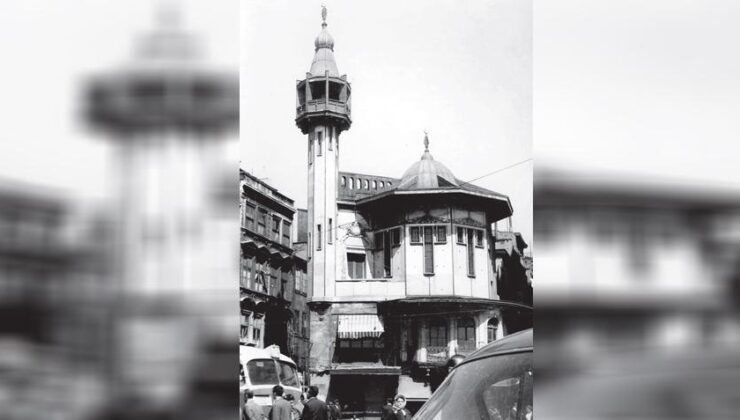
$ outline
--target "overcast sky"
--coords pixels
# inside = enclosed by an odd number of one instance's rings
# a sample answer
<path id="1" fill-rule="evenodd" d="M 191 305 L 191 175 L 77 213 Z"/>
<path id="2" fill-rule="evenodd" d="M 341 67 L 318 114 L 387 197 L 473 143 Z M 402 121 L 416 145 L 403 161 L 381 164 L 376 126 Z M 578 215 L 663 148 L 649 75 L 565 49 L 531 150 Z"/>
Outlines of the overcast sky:
<path id="1" fill-rule="evenodd" d="M 86 76 L 115 69 L 130 62 L 135 39 L 155 27 L 157 6 L 168 1 L 138 0 L 115 1 L 97 0 L 66 0 L 62 2 L 35 0 L 3 0 L 0 4 L 0 50 L 2 57 L 0 84 L 0 110 L 3 116 L 0 126 L 0 182 L 13 183 L 19 181 L 61 188 L 72 195 L 95 199 L 106 196 L 110 190 L 109 161 L 115 158 L 101 137 L 91 135 L 83 126 L 77 114 L 80 104 L 79 95 Z M 207 50 L 206 58 L 215 68 L 238 70 L 239 59 L 238 0 L 220 0 L 214 3 L 195 0 L 169 0 L 183 5 L 182 21 L 185 28 L 201 36 Z M 238 158 L 238 150 L 234 148 L 234 161 Z"/>
<path id="2" fill-rule="evenodd" d="M 339 69 L 353 82 L 353 128 L 344 134 L 341 169 L 397 177 L 422 154 L 423 129 L 429 130 L 432 154 L 462 179 L 471 179 L 530 157 L 533 126 L 536 166 L 554 165 L 572 170 L 613 171 L 638 178 L 659 175 L 669 178 L 705 181 L 705 185 L 740 184 L 737 166 L 740 125 L 740 60 L 736 45 L 740 35 L 740 2 L 733 0 L 536 0 L 533 15 L 524 1 L 326 1 Z M 0 50 L 4 56 L 0 82 L 0 177 L 66 188 L 76 194 L 97 196 L 107 191 L 106 165 L 110 155 L 102 142 L 81 130 L 75 115 L 79 82 L 84 75 L 114 67 L 128 59 L 135 35 L 152 27 L 155 2 L 147 0 L 110 1 L 94 0 L 42 1 L 36 0 L 5 0 L 0 3 Z M 241 59 L 242 108 L 241 156 L 245 166 L 306 206 L 305 139 L 294 125 L 295 80 L 304 77 L 313 56 L 313 41 L 320 28 L 320 1 L 186 1 L 185 25 L 204 36 L 210 59 L 235 69 Z M 515 208 L 514 226 L 531 242 L 531 163 L 479 180 L 478 184 L 509 195 Z M 533 57 L 529 50 L 533 28 Z"/>
<path id="3" fill-rule="evenodd" d="M 527 1 L 417 1 L 384 1 L 362 2 L 324 1 L 328 9 L 328 29 L 335 41 L 335 56 L 340 73 L 347 75 L 353 89 L 353 126 L 343 134 L 339 170 L 398 177 L 423 154 L 423 130 L 429 131 L 430 152 L 460 179 L 470 180 L 515 163 L 531 158 L 531 8 Z M 295 125 L 295 80 L 305 78 L 314 54 L 314 39 L 321 29 L 320 1 L 248 1 L 242 9 L 241 138 L 243 167 L 295 199 L 297 206 L 305 207 L 307 190 L 306 139 Z M 532 239 L 531 161 L 482 179 L 475 184 L 509 195 L 514 209 L 514 228 L 522 231 L 528 243 Z"/>

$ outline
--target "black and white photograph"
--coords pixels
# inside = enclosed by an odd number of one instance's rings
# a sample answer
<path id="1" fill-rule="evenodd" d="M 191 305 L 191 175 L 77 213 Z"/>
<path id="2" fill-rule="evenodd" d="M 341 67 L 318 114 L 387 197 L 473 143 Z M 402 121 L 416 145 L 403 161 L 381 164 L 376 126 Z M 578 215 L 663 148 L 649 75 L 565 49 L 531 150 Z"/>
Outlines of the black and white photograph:
<path id="1" fill-rule="evenodd" d="M 275 411 L 274 385 L 282 385 L 283 396 L 300 407 L 310 395 L 335 418 L 368 419 L 409 418 L 429 401 L 419 418 L 531 418 L 532 409 L 533 364 L 532 351 L 532 252 L 531 2 L 407 2 L 339 3 L 254 2 L 243 10 L 242 33 L 246 50 L 241 69 L 241 134 L 241 170 L 242 246 L 240 285 L 242 387 L 252 403 Z M 485 356 L 513 346 L 530 348 L 528 353 L 490 358 Z M 454 365 L 470 357 L 435 398 L 430 400 Z M 453 398 L 460 393 L 470 393 L 470 398 Z M 307 397 L 300 385 L 309 386 Z M 264 363 L 272 355 L 276 363 Z"/>
<path id="2" fill-rule="evenodd" d="M 737 169 L 740 107 L 739 2 L 732 0 L 405 0 L 213 0 L 5 0 L 0 3 L 0 359 L 0 420 L 123 420 L 469 420 L 596 419 L 735 419 L 740 411 L 740 174 Z"/>

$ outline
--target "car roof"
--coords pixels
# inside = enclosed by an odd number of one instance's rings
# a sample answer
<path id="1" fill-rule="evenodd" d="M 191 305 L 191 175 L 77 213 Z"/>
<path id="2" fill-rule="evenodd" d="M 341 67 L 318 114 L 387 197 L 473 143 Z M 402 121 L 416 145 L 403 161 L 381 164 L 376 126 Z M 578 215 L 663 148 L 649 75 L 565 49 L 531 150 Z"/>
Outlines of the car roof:
<path id="1" fill-rule="evenodd" d="M 507 336 L 501 339 L 495 341 L 474 352 L 464 359 L 461 365 L 471 361 L 492 356 L 499 354 L 503 354 L 515 352 L 524 352 L 533 350 L 533 329 L 531 328 Z"/>

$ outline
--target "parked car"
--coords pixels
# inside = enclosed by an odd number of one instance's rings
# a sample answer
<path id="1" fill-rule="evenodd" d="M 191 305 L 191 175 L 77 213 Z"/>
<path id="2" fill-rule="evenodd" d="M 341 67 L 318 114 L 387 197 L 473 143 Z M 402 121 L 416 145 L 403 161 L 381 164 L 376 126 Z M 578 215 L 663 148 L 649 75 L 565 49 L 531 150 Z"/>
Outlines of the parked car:
<path id="1" fill-rule="evenodd" d="M 471 354 L 455 367 L 431 397 L 414 416 L 413 420 L 457 420 L 461 419 L 522 420 L 532 420 L 533 406 L 533 330 L 528 329 L 496 341 Z"/>

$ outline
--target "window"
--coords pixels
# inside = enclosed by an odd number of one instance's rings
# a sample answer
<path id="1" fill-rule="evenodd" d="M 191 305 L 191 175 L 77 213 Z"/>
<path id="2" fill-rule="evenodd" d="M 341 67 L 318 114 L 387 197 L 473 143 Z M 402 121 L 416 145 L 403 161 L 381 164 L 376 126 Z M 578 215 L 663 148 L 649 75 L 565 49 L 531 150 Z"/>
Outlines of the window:
<path id="1" fill-rule="evenodd" d="M 304 337 L 308 336 L 307 332 L 308 326 L 308 314 L 309 313 L 305 312 L 302 315 L 301 335 Z"/>
<path id="2" fill-rule="evenodd" d="M 245 225 L 244 227 L 249 230 L 254 230 L 254 222 L 255 205 L 248 202 L 246 203 L 245 220 Z"/>
<path id="3" fill-rule="evenodd" d="M 341 179 L 341 186 L 344 187 L 346 186 L 346 176 L 342 176 Z"/>
<path id="4" fill-rule="evenodd" d="M 424 274 L 434 274 L 433 242 L 433 228 L 430 226 L 424 226 Z"/>
<path id="5" fill-rule="evenodd" d="M 429 328 L 429 346 L 436 347 L 442 347 L 447 346 L 448 342 L 447 335 L 447 328 L 446 321 L 442 319 L 435 319 L 430 321 Z"/>
<path id="6" fill-rule="evenodd" d="M 333 236 L 334 236 L 333 231 L 333 222 L 332 218 L 330 218 L 328 219 L 328 223 L 327 238 L 328 244 L 332 244 Z"/>
<path id="7" fill-rule="evenodd" d="M 265 235 L 266 234 L 266 230 L 267 218 L 268 215 L 266 210 L 262 208 L 259 208 L 258 220 L 257 233 L 261 235 Z"/>
<path id="8" fill-rule="evenodd" d="M 464 244 L 465 242 L 464 233 L 464 229 L 461 227 L 457 227 L 456 229 L 457 243 L 460 244 Z"/>
<path id="9" fill-rule="evenodd" d="M 471 350 L 475 348 L 475 343 L 476 339 L 475 334 L 475 326 L 474 321 L 470 318 L 465 317 L 458 320 L 457 325 L 457 336 L 458 346 L 463 349 L 467 350 Z"/>
<path id="10" fill-rule="evenodd" d="M 383 263 L 384 271 L 383 273 L 384 277 L 392 277 L 392 269 L 391 262 L 392 258 L 391 253 L 391 231 L 386 231 L 382 233 L 383 257 Z"/>
<path id="11" fill-rule="evenodd" d="M 272 225 L 272 231 L 274 240 L 279 242 L 280 240 L 280 229 L 281 221 L 280 217 L 276 216 L 273 216 L 272 219 L 273 224 Z"/>
<path id="12" fill-rule="evenodd" d="M 473 229 L 467 229 L 467 256 L 468 276 L 475 277 L 474 251 L 474 245 L 473 241 L 474 231 Z"/>
<path id="13" fill-rule="evenodd" d="M 314 134 L 310 132 L 309 136 L 308 153 L 308 164 L 311 165 L 313 160 L 313 150 Z"/>
<path id="14" fill-rule="evenodd" d="M 250 360 L 247 364 L 247 369 L 250 382 L 253 386 L 260 385 L 271 385 L 279 383 L 278 374 L 275 363 L 272 359 L 258 359 L 254 360 Z"/>
<path id="15" fill-rule="evenodd" d="M 436 236 L 435 241 L 438 243 L 446 243 L 446 226 L 436 226 Z"/>
<path id="16" fill-rule="evenodd" d="M 328 150 L 333 150 L 333 140 L 335 136 L 335 129 L 334 127 L 330 127 L 329 131 L 328 142 Z"/>
<path id="17" fill-rule="evenodd" d="M 418 227 L 410 227 L 410 242 L 413 244 L 419 244 L 421 243 L 420 234 L 420 228 Z"/>
<path id="18" fill-rule="evenodd" d="M 354 189 L 354 179 L 350 177 L 349 180 L 349 188 L 350 190 Z"/>
<path id="19" fill-rule="evenodd" d="M 323 132 L 319 131 L 318 133 L 317 131 L 317 156 L 322 156 L 322 150 L 323 136 Z"/>
<path id="20" fill-rule="evenodd" d="M 369 189 L 369 182 L 366 178 L 364 181 L 363 179 L 363 186 L 365 190 Z"/>
<path id="21" fill-rule="evenodd" d="M 316 249 L 320 251 L 322 248 L 322 228 L 321 224 L 317 224 L 316 243 Z"/>
<path id="22" fill-rule="evenodd" d="M 379 183 L 380 188 L 384 188 L 384 183 L 385 182 L 381 181 Z"/>
<path id="23" fill-rule="evenodd" d="M 401 231 L 400 228 L 396 228 L 391 231 L 392 233 L 392 245 L 395 246 L 400 246 L 400 240 L 401 242 L 400 235 Z"/>
<path id="24" fill-rule="evenodd" d="M 476 230 L 476 247 L 483 247 L 483 230 Z"/>
<path id="25" fill-rule="evenodd" d="M 372 187 L 373 189 L 377 189 L 377 182 L 378 181 L 374 180 L 372 182 Z"/>
<path id="26" fill-rule="evenodd" d="M 301 313 L 299 310 L 294 310 L 294 316 L 292 322 L 292 328 L 295 335 L 298 335 L 300 331 Z"/>
<path id="27" fill-rule="evenodd" d="M 361 279 L 365 278 L 365 262 L 366 258 L 365 254 L 351 253 L 347 253 L 348 269 L 348 277 L 352 279 Z"/>
<path id="28" fill-rule="evenodd" d="M 287 300 L 291 300 L 292 297 L 290 293 L 292 289 L 289 284 L 290 280 L 290 276 L 291 272 L 287 269 L 284 269 L 281 274 L 281 290 L 280 294 Z"/>
<path id="29" fill-rule="evenodd" d="M 275 267 L 271 267 L 270 274 L 270 281 L 268 294 L 275 296 L 279 296 L 281 291 L 280 289 L 279 274 L 279 268 Z"/>
<path id="30" fill-rule="evenodd" d="M 492 342 L 496 340 L 496 336 L 498 324 L 498 319 L 494 317 L 489 320 L 487 324 L 487 328 L 488 342 Z"/>
<path id="31" fill-rule="evenodd" d="M 241 261 L 241 286 L 245 288 L 250 288 L 251 284 L 250 284 L 252 276 L 252 258 L 247 258 L 242 256 Z"/>
<path id="32" fill-rule="evenodd" d="M 283 221 L 282 235 L 283 239 L 283 244 L 286 246 L 290 247 L 291 245 L 291 222 L 285 221 Z"/>

